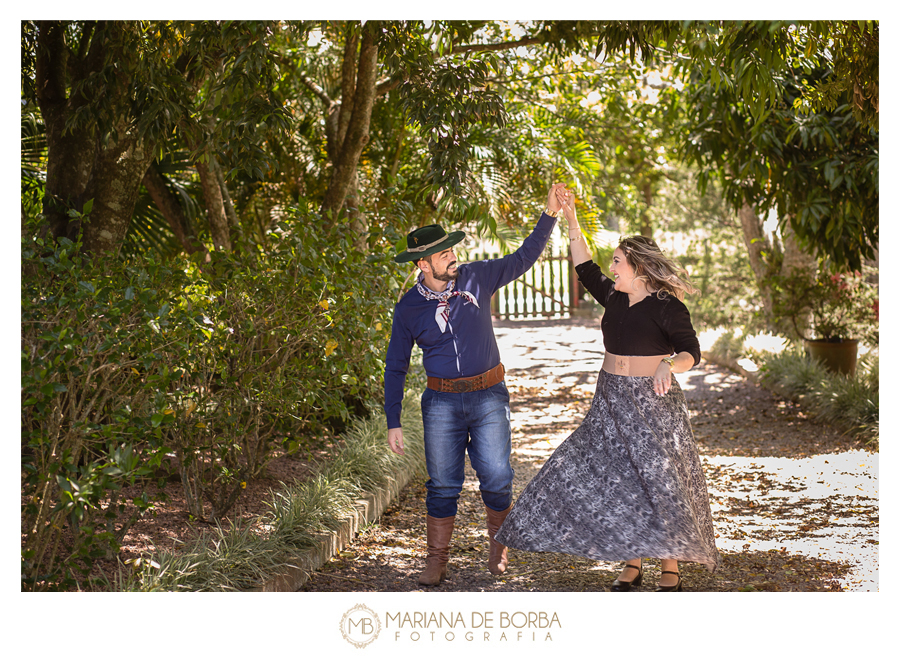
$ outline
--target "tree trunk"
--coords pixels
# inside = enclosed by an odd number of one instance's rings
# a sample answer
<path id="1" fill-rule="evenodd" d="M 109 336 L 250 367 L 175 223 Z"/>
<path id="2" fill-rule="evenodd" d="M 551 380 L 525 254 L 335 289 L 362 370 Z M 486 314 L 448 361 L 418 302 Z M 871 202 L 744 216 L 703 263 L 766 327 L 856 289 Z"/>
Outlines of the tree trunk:
<path id="1" fill-rule="evenodd" d="M 53 21 L 39 21 L 38 26 L 38 54 L 35 64 L 37 99 L 46 130 L 48 151 L 47 176 L 42 211 L 55 238 L 66 237 L 74 241 L 81 225 L 72 221 L 68 215 L 69 208 L 81 211 L 86 200 L 85 191 L 91 178 L 99 147 L 96 136 L 96 128 L 92 125 L 74 130 L 66 130 L 66 122 L 71 112 L 85 102 L 78 98 L 68 99 L 66 89 L 67 69 L 69 65 L 64 23 Z"/>
<path id="2" fill-rule="evenodd" d="M 240 226 L 233 203 L 232 202 L 221 167 L 215 157 L 210 154 L 210 165 L 216 176 L 220 188 L 224 206 L 224 209 L 232 231 L 232 241 L 236 240 L 240 232 Z"/>
<path id="3" fill-rule="evenodd" d="M 368 24 L 362 28 L 355 85 L 343 90 L 343 100 L 338 117 L 334 153 L 332 177 L 322 205 L 322 214 L 336 215 L 343 206 L 353 182 L 361 154 L 369 139 L 369 128 L 374 102 L 378 52 L 375 29 Z M 355 37 L 348 39 L 348 47 L 345 51 L 343 79 L 346 85 L 351 79 L 349 64 L 354 60 L 350 46 L 355 47 Z"/>
<path id="4" fill-rule="evenodd" d="M 394 156 L 390 170 L 390 179 L 392 180 L 396 177 L 399 167 L 400 161 L 405 139 L 406 128 L 404 124 L 400 129 L 400 135 L 398 139 L 397 147 Z"/>
<path id="5" fill-rule="evenodd" d="M 365 218 L 359 207 L 359 176 L 357 170 L 353 174 L 345 203 L 350 220 L 349 224 L 353 237 L 353 244 L 357 250 L 365 252 L 367 248 L 368 228 Z"/>
<path id="6" fill-rule="evenodd" d="M 196 251 L 203 251 L 208 257 L 208 253 L 205 247 L 197 238 L 175 194 L 169 189 L 164 176 L 155 166 L 151 164 L 144 176 L 143 183 L 153 201 L 167 221 L 186 253 L 190 254 Z"/>
<path id="7" fill-rule="evenodd" d="M 744 240 L 747 247 L 751 268 L 756 279 L 769 329 L 780 333 L 797 331 L 799 338 L 803 336 L 808 323 L 808 318 L 794 318 L 790 321 L 783 317 L 775 317 L 774 312 L 777 291 L 772 287 L 772 278 L 776 276 L 814 278 L 816 274 L 816 262 L 813 256 L 802 250 L 789 222 L 782 222 L 781 246 L 768 238 L 763 231 L 763 222 L 746 202 L 738 213 L 743 230 Z"/>
<path id="8" fill-rule="evenodd" d="M 349 23 L 345 31 L 345 45 L 342 63 L 341 102 L 337 108 L 336 121 L 332 150 L 330 157 L 334 163 L 340 158 L 340 151 L 345 139 L 353 109 L 357 83 L 357 58 L 362 56 L 358 53 L 359 45 L 359 32 L 354 24 Z"/>
<path id="9" fill-rule="evenodd" d="M 128 121 L 120 115 L 113 128 L 114 138 L 101 144 L 96 123 L 83 119 L 73 126 L 66 124 L 88 100 L 81 94 L 67 96 L 67 90 L 101 69 L 106 58 L 114 56 L 119 28 L 103 23 L 85 23 L 77 55 L 70 61 L 69 47 L 66 42 L 67 22 L 43 21 L 38 23 L 38 54 L 35 64 L 37 99 L 47 131 L 48 149 L 46 192 L 42 209 L 55 238 L 65 237 L 75 240 L 81 229 L 84 252 L 117 254 L 125 237 L 144 174 L 152 159 L 153 144 L 139 141 Z M 109 89 L 112 107 L 127 108 L 130 102 L 126 90 L 114 86 Z M 86 222 L 72 221 L 68 214 L 69 210 L 82 211 L 88 200 L 93 200 L 92 210 Z"/>
<path id="10" fill-rule="evenodd" d="M 761 220 L 748 204 L 744 203 L 738 213 L 743 231 L 744 241 L 748 251 L 751 268 L 758 282 L 765 281 L 772 273 L 763 256 L 764 251 L 772 252 L 773 246 L 763 232 Z"/>
<path id="11" fill-rule="evenodd" d="M 208 163 L 198 161 L 195 165 L 199 175 L 212 239 L 215 250 L 232 251 L 232 245 L 230 234 L 230 229 L 218 180 Z"/>
<path id="12" fill-rule="evenodd" d="M 802 249 L 795 233 L 791 226 L 790 221 L 784 221 L 781 229 L 782 237 L 783 251 L 784 255 L 781 270 L 782 275 L 788 275 L 792 270 L 808 272 L 811 277 L 815 277 L 816 267 L 816 261 L 815 257 Z"/>
<path id="13" fill-rule="evenodd" d="M 83 241 L 85 249 L 91 253 L 106 253 L 117 255 L 126 235 L 140 190 L 141 183 L 154 157 L 154 145 L 138 139 L 133 128 L 127 128 L 123 118 L 117 128 L 117 139 L 109 141 L 110 147 L 100 149 L 93 175 L 86 191 L 86 197 L 94 200 L 89 220 L 84 227 Z"/>
<path id="14" fill-rule="evenodd" d="M 744 241 L 747 248 L 751 269 L 757 282 L 766 317 L 772 318 L 773 301 L 770 277 L 775 273 L 764 257 L 764 253 L 773 254 L 773 245 L 764 234 L 761 220 L 751 207 L 745 202 L 738 212 L 743 232 Z"/>

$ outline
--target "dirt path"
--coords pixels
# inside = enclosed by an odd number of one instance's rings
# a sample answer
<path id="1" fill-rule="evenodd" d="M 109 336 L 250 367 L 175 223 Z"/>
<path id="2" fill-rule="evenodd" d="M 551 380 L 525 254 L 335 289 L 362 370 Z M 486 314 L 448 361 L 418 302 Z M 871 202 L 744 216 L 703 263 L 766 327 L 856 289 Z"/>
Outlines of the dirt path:
<path id="1" fill-rule="evenodd" d="M 695 564 L 681 564 L 687 591 L 874 591 L 878 589 L 878 455 L 829 428 L 806 419 L 798 407 L 771 394 L 743 378 L 704 360 L 697 368 L 678 377 L 686 394 L 701 457 L 707 476 L 722 565 L 714 576 Z M 512 399 L 514 488 L 516 496 L 556 448 L 581 421 L 589 407 L 603 355 L 597 318 L 558 322 L 498 322 L 495 326 Z M 617 575 L 621 563 L 592 561 L 563 555 L 510 551 L 510 569 L 501 579 L 486 572 L 487 543 L 483 512 L 473 471 L 468 470 L 451 549 L 451 573 L 439 591 L 603 591 Z M 415 591 L 425 552 L 425 489 L 423 480 L 413 482 L 379 521 L 364 530 L 350 548 L 311 576 L 302 591 Z M 654 591 L 658 575 L 658 560 L 645 561 L 647 575 L 640 591 Z"/>

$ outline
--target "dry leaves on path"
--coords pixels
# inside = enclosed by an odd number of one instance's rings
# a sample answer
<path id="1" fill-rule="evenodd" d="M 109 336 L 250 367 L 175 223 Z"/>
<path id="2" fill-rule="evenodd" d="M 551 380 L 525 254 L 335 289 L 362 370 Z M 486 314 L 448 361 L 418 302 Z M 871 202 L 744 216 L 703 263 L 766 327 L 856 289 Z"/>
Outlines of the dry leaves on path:
<path id="1" fill-rule="evenodd" d="M 829 427 L 808 420 L 800 408 L 724 368 L 706 362 L 678 378 L 686 394 L 699 449 L 707 477 L 722 564 L 715 575 L 696 564 L 681 564 L 686 591 L 826 591 L 877 590 L 878 530 L 877 454 Z M 602 358 L 598 320 L 572 320 L 563 322 L 497 323 L 496 330 L 512 399 L 514 492 L 517 496 L 555 448 L 580 422 L 588 409 Z M 468 469 L 451 548 L 451 572 L 438 591 L 605 591 L 618 573 L 621 563 L 592 561 L 567 555 L 510 551 L 510 569 L 503 577 L 492 577 L 486 569 L 487 541 L 483 510 L 474 473 Z M 364 529 L 348 549 L 311 576 L 302 591 L 415 591 L 425 552 L 425 480 L 412 482 L 379 521 Z M 644 585 L 636 591 L 654 591 L 659 573 L 659 561 L 647 560 Z"/>

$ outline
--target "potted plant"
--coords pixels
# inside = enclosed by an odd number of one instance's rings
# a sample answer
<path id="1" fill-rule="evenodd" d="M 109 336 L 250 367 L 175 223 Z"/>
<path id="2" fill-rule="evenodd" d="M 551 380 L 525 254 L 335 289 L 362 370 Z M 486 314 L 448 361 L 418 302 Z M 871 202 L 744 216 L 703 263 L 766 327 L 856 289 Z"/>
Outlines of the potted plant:
<path id="1" fill-rule="evenodd" d="M 788 317 L 797 336 L 801 338 L 808 353 L 823 362 L 828 369 L 846 374 L 855 373 L 859 340 L 874 346 L 878 344 L 878 300 L 877 277 L 874 268 L 867 268 L 866 272 L 831 273 L 821 272 L 814 278 L 795 272 L 790 276 L 781 280 L 782 298 L 775 313 Z"/>

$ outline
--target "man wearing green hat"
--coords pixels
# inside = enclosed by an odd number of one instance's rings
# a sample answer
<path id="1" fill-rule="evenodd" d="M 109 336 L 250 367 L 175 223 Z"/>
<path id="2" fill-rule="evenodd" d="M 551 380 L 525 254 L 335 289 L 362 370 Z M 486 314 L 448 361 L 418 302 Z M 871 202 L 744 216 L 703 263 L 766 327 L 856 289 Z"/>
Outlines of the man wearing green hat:
<path id="1" fill-rule="evenodd" d="M 511 506 L 513 470 L 510 464 L 511 440 L 509 396 L 491 319 L 490 302 L 493 293 L 529 270 L 545 248 L 554 227 L 560 207 L 556 192 L 565 185 L 552 185 L 546 207 L 534 229 L 515 252 L 503 258 L 459 264 L 452 248 L 466 236 L 461 230 L 447 234 L 438 224 L 414 229 L 407 237 L 407 250 L 394 257 L 398 263 L 413 262 L 418 269 L 418 281 L 396 304 L 385 370 L 385 409 L 388 425 L 388 439 L 392 452 L 404 454 L 403 434 L 400 422 L 401 404 L 413 343 L 421 347 L 428 383 L 421 400 L 427 471 L 426 519 L 428 556 L 418 583 L 430 586 L 439 585 L 446 576 L 450 541 L 463 482 L 466 451 L 478 477 L 482 499 L 485 506 L 490 546 L 488 569 L 495 575 L 503 574 L 507 565 L 507 548 L 493 539 Z"/>

